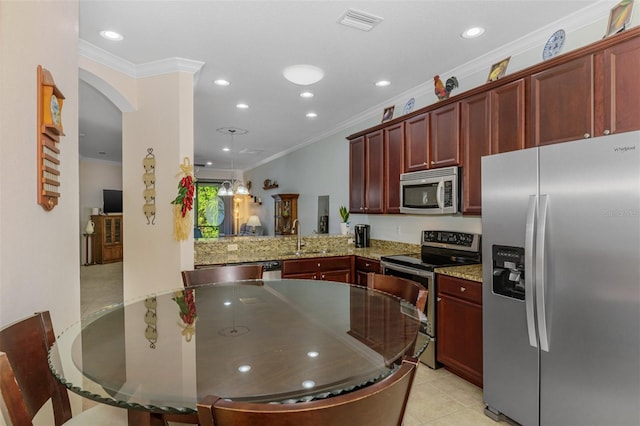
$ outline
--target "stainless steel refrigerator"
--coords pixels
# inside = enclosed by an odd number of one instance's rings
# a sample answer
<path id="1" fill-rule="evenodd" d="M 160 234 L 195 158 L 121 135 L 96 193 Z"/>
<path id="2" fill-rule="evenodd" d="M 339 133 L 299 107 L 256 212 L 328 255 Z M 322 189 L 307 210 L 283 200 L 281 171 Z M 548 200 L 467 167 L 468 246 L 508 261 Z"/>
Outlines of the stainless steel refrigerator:
<path id="1" fill-rule="evenodd" d="M 493 418 L 503 414 L 524 425 L 615 425 L 640 426 L 640 131 L 482 157 L 483 305 L 483 348 L 485 413 Z"/>

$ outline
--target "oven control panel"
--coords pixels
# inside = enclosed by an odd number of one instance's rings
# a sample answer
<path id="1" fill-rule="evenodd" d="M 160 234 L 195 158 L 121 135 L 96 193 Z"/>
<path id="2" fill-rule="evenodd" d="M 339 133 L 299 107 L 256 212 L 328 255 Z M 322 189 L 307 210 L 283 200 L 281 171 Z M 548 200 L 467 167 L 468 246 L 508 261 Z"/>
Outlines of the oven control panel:
<path id="1" fill-rule="evenodd" d="M 423 244 L 427 243 L 438 243 L 462 247 L 471 248 L 477 247 L 479 243 L 479 235 L 477 234 L 452 231 L 423 231 L 422 242 Z"/>

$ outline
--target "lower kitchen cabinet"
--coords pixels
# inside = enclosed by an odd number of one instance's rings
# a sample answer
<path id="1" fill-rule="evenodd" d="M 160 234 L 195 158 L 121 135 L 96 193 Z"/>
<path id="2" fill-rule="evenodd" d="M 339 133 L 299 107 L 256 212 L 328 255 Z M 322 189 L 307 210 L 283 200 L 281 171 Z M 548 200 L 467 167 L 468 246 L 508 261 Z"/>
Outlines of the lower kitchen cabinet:
<path id="1" fill-rule="evenodd" d="M 437 280 L 438 291 L 437 296 L 437 361 L 445 365 L 447 369 L 482 388 L 483 367 L 482 352 L 482 283 L 443 275 L 438 275 Z"/>
<path id="2" fill-rule="evenodd" d="M 367 274 L 371 272 L 377 273 L 381 273 L 380 261 L 374 260 L 368 258 L 356 256 L 355 261 L 354 279 L 354 284 L 362 286 L 367 286 Z"/>
<path id="3" fill-rule="evenodd" d="M 302 259 L 296 259 L 284 260 L 282 263 L 282 278 L 291 278 L 321 280 L 334 281 L 347 283 L 351 283 L 351 260 L 350 256 L 337 256 L 333 257 L 329 257 Z"/>

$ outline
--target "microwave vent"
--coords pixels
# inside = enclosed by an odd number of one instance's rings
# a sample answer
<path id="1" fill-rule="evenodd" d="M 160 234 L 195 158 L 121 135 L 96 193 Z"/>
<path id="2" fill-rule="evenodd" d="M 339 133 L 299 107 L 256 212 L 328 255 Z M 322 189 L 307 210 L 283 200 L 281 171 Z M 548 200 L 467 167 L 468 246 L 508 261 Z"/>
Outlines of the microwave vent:
<path id="1" fill-rule="evenodd" d="M 429 170 L 406 173 L 401 175 L 400 180 L 403 181 L 420 179 L 424 179 L 449 176 L 458 176 L 458 168 L 454 166 L 455 167 L 450 167 L 434 169 Z"/>

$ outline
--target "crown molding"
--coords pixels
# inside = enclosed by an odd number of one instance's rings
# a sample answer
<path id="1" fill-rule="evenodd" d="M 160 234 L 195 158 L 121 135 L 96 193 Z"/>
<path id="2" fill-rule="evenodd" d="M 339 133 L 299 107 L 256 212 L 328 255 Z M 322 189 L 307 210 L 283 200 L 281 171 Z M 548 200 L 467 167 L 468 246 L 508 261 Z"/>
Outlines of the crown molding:
<path id="1" fill-rule="evenodd" d="M 111 68 L 133 78 L 143 78 L 179 72 L 185 72 L 193 74 L 196 83 L 201 69 L 205 63 L 201 61 L 194 60 L 176 57 L 163 59 L 140 64 L 135 64 L 94 45 L 84 40 L 80 39 L 78 43 L 78 55 Z"/>

